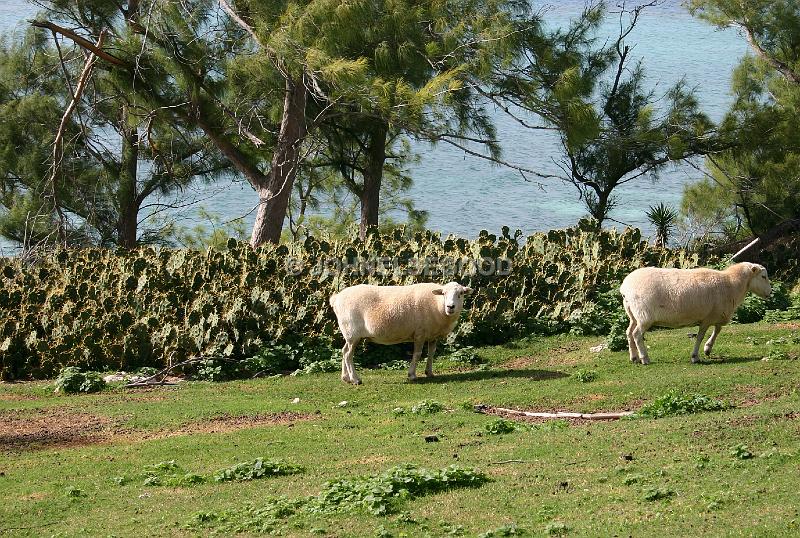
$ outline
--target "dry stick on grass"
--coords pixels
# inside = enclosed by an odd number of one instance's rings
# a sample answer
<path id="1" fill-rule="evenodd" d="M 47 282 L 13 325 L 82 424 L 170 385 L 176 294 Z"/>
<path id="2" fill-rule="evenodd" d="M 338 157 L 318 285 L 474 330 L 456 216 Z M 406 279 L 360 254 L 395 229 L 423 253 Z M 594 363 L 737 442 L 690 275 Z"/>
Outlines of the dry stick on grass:
<path id="1" fill-rule="evenodd" d="M 624 417 L 634 415 L 633 411 L 590 413 L 562 412 L 529 412 L 499 407 L 490 407 L 483 405 L 474 406 L 475 411 L 482 413 L 487 414 L 487 411 L 497 411 L 514 415 L 541 418 L 567 418 L 591 420 L 616 420 Z"/>
<path id="2" fill-rule="evenodd" d="M 177 383 L 167 382 L 165 380 L 167 374 L 176 368 L 205 360 L 203 357 L 194 357 L 187 360 L 167 367 L 156 373 L 142 380 L 124 385 L 124 388 L 131 388 L 151 386 L 170 385 L 174 385 Z M 159 381 L 153 381 L 160 376 L 162 377 Z"/>
<path id="3" fill-rule="evenodd" d="M 201 357 L 194 357 L 182 362 L 169 366 L 154 374 L 148 377 L 136 382 L 126 384 L 123 388 L 132 388 L 154 386 L 175 385 L 178 383 L 169 382 L 165 381 L 167 374 L 176 368 L 203 361 L 208 359 L 208 357 Z M 216 357 L 215 360 L 230 362 L 238 362 L 232 359 Z M 153 381 L 160 376 L 162 377 L 159 381 Z"/>

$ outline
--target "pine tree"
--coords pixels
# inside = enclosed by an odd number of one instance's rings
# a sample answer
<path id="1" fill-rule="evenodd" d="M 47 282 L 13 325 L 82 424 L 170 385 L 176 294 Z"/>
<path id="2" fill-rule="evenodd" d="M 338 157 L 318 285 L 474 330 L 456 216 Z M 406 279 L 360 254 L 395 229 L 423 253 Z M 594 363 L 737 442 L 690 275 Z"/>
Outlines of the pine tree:
<path id="1" fill-rule="evenodd" d="M 518 32 L 521 54 L 494 74 L 493 86 L 486 96 L 531 129 L 551 129 L 558 132 L 563 158 L 557 163 L 563 172 L 559 177 L 575 186 L 598 227 L 608 218 L 616 203 L 614 192 L 619 186 L 645 176 L 655 177 L 668 163 L 708 152 L 713 148 L 713 125 L 699 109 L 697 101 L 683 83 L 678 83 L 659 97 L 645 87 L 643 64 L 632 59 L 632 46 L 627 39 L 648 3 L 629 10 L 620 8 L 620 34 L 609 42 L 598 39 L 599 26 L 608 13 L 604 2 L 589 7 L 565 28 L 551 31 L 543 30 L 537 18 L 521 24 Z M 541 122 L 533 125 L 520 111 L 531 114 Z"/>
<path id="2" fill-rule="evenodd" d="M 744 2 L 729 0 L 694 0 L 689 4 L 694 14 L 720 27 L 732 27 L 738 29 L 749 43 L 752 54 L 745 56 L 735 72 L 732 85 L 734 101 L 720 128 L 723 136 L 727 138 L 730 150 L 708 158 L 714 183 L 710 194 L 723 201 L 728 201 L 730 214 L 740 214 L 750 232 L 761 237 L 763 245 L 787 233 L 800 231 L 800 133 L 796 127 L 800 122 L 800 5 L 794 0 L 761 0 Z"/>

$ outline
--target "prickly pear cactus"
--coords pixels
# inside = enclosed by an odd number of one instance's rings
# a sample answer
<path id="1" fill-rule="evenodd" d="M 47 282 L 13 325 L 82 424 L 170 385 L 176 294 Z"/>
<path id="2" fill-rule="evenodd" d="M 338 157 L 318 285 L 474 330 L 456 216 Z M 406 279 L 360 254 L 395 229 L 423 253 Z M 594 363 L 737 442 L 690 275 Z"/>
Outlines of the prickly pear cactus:
<path id="1" fill-rule="evenodd" d="M 506 226 L 498 237 L 483 230 L 475 241 L 423 231 L 409 236 L 401 228 L 385 234 L 370 232 L 365 239 L 339 240 L 311 237 L 295 243 L 254 249 L 230 239 L 224 252 L 141 248 L 133 250 L 90 249 L 59 252 L 28 267 L 13 259 L 0 259 L 0 374 L 4 378 L 51 376 L 66 365 L 95 370 L 157 366 L 198 355 L 239 359 L 252 356 L 266 344 L 296 344 L 302 342 L 338 342 L 337 328 L 327 297 L 344 287 L 359 283 L 390 285 L 457 280 L 477 290 L 468 300 L 454 338 L 465 345 L 494 343 L 525 334 L 565 330 L 585 311 L 593 311 L 593 302 L 634 268 L 645 265 L 691 267 L 701 262 L 695 254 L 647 247 L 638 230 L 596 232 L 579 227 L 534 234 L 524 239 L 519 231 L 512 235 Z"/>

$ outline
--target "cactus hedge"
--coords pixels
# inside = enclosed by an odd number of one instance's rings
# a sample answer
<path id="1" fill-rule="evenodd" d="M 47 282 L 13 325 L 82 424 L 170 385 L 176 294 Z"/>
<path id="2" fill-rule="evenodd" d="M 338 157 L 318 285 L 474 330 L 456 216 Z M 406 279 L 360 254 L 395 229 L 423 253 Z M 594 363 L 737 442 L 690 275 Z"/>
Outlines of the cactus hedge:
<path id="1" fill-rule="evenodd" d="M 597 296 L 613 288 L 629 270 L 644 265 L 690 267 L 698 264 L 698 255 L 648 247 L 636 229 L 597 232 L 581 227 L 535 234 L 524 239 L 505 228 L 499 237 L 483 231 L 476 240 L 440 236 L 430 232 L 406 236 L 401 228 L 386 234 L 371 232 L 364 241 L 311 239 L 253 250 L 249 245 L 230 240 L 226 249 L 202 251 L 142 248 L 131 250 L 91 249 L 60 251 L 26 266 L 19 259 L 0 259 L 0 366 L 3 379 L 50 376 L 66 365 L 96 370 L 117 369 L 130 370 L 142 366 L 161 366 L 195 356 L 241 359 L 254 355 L 262 346 L 319 342 L 341 346 L 328 296 L 347 285 L 364 282 L 388 285 L 455 279 L 477 291 L 467 302 L 454 338 L 462 345 L 497 343 L 520 335 L 567 328 L 583 315 L 598 314 Z M 466 274 L 446 274 L 454 265 L 435 260 L 505 260 L 499 273 L 465 263 Z M 357 263 L 385 257 L 383 272 L 369 271 L 369 263 L 359 271 Z M 427 258 L 445 274 L 421 272 L 419 260 Z"/>

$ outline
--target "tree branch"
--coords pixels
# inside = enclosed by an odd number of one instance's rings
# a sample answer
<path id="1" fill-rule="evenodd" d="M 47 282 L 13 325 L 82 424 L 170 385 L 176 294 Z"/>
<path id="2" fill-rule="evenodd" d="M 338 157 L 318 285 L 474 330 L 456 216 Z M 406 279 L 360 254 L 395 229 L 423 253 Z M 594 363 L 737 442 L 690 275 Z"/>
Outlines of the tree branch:
<path id="1" fill-rule="evenodd" d="M 83 48 L 91 52 L 102 59 L 112 64 L 122 67 L 129 68 L 129 64 L 123 60 L 105 51 L 99 46 L 84 38 L 73 31 L 62 27 L 49 21 L 43 21 L 33 20 L 29 22 L 35 27 L 48 29 L 52 32 L 60 34 L 70 39 Z"/>

